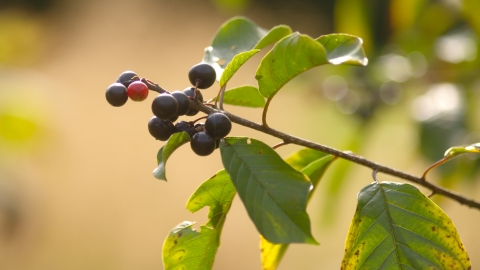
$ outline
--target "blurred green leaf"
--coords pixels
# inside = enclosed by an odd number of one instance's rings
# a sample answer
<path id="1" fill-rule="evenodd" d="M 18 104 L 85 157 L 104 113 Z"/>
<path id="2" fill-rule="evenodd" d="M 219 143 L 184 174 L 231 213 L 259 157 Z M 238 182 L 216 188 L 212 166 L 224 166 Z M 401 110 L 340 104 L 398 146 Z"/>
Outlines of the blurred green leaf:
<path id="1" fill-rule="evenodd" d="M 344 34 L 328 34 L 315 39 L 323 45 L 327 52 L 327 58 L 330 63 L 335 65 L 340 64 L 348 64 L 364 66 L 368 65 L 368 60 L 365 54 L 362 46 L 363 42 L 360 38 L 352 35 Z"/>
<path id="2" fill-rule="evenodd" d="M 217 80 L 220 81 L 223 71 L 237 54 L 255 49 L 261 49 L 270 44 L 276 42 L 291 32 L 290 28 L 287 26 L 280 25 L 268 30 L 259 27 L 253 22 L 247 18 L 243 17 L 234 17 L 223 24 L 216 33 L 210 46 L 205 49 L 203 61 L 209 63 L 215 68 L 217 75 Z"/>
<path id="3" fill-rule="evenodd" d="M 190 141 L 190 137 L 188 133 L 184 132 L 179 132 L 173 134 L 168 140 L 166 144 L 161 148 L 157 154 L 157 160 L 158 166 L 154 169 L 153 174 L 157 179 L 167 181 L 166 176 L 166 170 L 165 166 L 168 159 L 175 150 L 184 144 Z"/>
<path id="4" fill-rule="evenodd" d="M 470 261 L 454 225 L 448 216 L 433 202 L 412 185 L 387 182 L 379 184 L 375 182 L 362 189 L 358 195 L 358 206 L 350 227 L 346 243 L 345 253 L 341 268 L 347 269 L 471 269 Z"/>
<path id="5" fill-rule="evenodd" d="M 326 170 L 337 157 L 330 155 L 326 155 L 322 152 L 306 148 L 299 151 L 290 156 L 290 160 L 298 164 L 302 162 L 300 157 L 304 157 L 303 163 L 309 162 L 314 155 L 319 155 L 321 157 L 311 162 L 304 167 L 301 172 L 309 177 L 314 187 L 309 196 L 309 200 Z M 283 257 L 289 245 L 290 244 L 275 244 L 270 242 L 261 236 L 260 237 L 261 256 L 262 268 L 264 270 L 275 270 Z M 312 151 L 305 151 L 310 150 Z"/>
<path id="6" fill-rule="evenodd" d="M 306 209 L 308 195 L 311 185 L 306 176 L 295 170 L 290 166 L 269 146 L 257 140 L 249 138 L 236 138 L 228 137 L 220 145 L 222 161 L 236 188 L 238 193 L 258 231 L 269 241 L 275 243 L 290 243 L 295 242 L 317 244 L 310 231 L 310 221 Z"/>
<path id="7" fill-rule="evenodd" d="M 194 222 L 185 221 L 174 228 L 164 242 L 162 253 L 165 270 L 174 269 L 185 269 L 208 270 L 212 269 L 216 253 L 220 244 L 220 237 L 226 216 L 236 193 L 235 188 L 225 170 L 221 170 L 212 177 L 200 185 L 187 202 L 187 209 L 192 212 L 196 212 L 206 206 L 211 207 L 208 215 L 209 221 L 201 227 L 200 233 L 192 228 Z"/>
<path id="8" fill-rule="evenodd" d="M 224 71 L 221 76 L 220 83 L 220 87 L 223 87 L 231 78 L 244 63 L 254 55 L 260 51 L 261 50 L 255 49 L 254 50 L 250 50 L 245 52 L 242 52 L 234 56 L 232 60 L 226 67 Z"/>
<path id="9" fill-rule="evenodd" d="M 31 140 L 33 138 L 38 134 L 38 123 L 36 123 L 34 119 L 30 119 L 15 113 L 16 112 L 0 112 L 0 140 L 4 140 L 8 143 L 24 143 Z"/>
<path id="10" fill-rule="evenodd" d="M 224 94 L 224 103 L 227 104 L 247 107 L 258 108 L 263 108 L 265 105 L 265 100 L 263 96 L 259 92 L 257 88 L 253 86 L 242 86 L 234 88 L 227 90 Z M 215 100 L 217 99 L 212 99 Z"/>
<path id="11" fill-rule="evenodd" d="M 476 143 L 466 146 L 455 146 L 450 148 L 445 152 L 444 157 L 451 158 L 455 157 L 462 154 L 471 153 L 480 153 L 480 143 Z"/>

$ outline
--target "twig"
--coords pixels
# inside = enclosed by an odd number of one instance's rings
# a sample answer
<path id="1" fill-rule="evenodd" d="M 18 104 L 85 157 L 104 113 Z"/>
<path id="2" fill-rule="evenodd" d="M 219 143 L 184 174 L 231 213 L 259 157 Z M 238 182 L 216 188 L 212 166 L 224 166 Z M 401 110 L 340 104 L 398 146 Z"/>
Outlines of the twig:
<path id="1" fill-rule="evenodd" d="M 349 151 L 341 151 L 334 148 L 313 142 L 290 135 L 240 117 L 225 111 L 221 111 L 205 106 L 202 104 L 191 101 L 190 106 L 193 108 L 208 114 L 215 112 L 221 112 L 228 116 L 231 121 L 238 124 L 270 135 L 278 138 L 282 140 L 286 143 L 290 143 L 321 151 L 358 164 L 386 174 L 410 181 L 416 183 L 429 189 L 435 194 L 439 194 L 452 199 L 460 203 L 480 210 L 480 203 L 455 192 L 429 182 L 422 178 L 402 171 L 379 164 L 360 156 L 354 154 Z"/>
<path id="2" fill-rule="evenodd" d="M 272 149 L 276 149 L 282 146 L 290 144 L 287 142 L 283 141 L 281 142 L 280 142 L 276 144 L 273 146 L 272 145 Z"/>
<path id="3" fill-rule="evenodd" d="M 156 92 L 161 93 L 168 93 L 168 91 L 167 91 L 161 87 L 157 84 L 147 79 L 143 78 L 141 78 L 140 81 L 146 84 L 148 88 L 149 89 Z"/>

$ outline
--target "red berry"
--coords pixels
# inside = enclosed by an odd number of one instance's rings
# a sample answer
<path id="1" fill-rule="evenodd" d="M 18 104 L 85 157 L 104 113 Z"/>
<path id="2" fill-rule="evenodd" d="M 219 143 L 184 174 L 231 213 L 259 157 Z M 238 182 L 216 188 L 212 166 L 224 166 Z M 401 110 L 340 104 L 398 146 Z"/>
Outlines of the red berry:
<path id="1" fill-rule="evenodd" d="M 148 86 L 144 83 L 140 81 L 134 81 L 129 85 L 127 89 L 127 93 L 131 100 L 136 101 L 141 101 L 145 100 L 148 96 L 149 90 L 148 91 Z"/>

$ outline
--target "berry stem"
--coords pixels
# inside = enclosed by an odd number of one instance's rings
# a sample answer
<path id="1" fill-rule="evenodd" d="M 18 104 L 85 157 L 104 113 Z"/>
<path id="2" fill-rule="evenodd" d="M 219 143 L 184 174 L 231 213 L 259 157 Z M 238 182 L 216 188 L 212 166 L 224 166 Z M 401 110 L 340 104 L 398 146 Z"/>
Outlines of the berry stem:
<path id="1" fill-rule="evenodd" d="M 198 90 L 199 92 L 198 87 L 201 82 L 200 80 L 196 80 L 195 83 L 196 83 L 195 86 L 193 99 L 197 102 L 198 101 L 198 97 L 197 92 Z"/>
<path id="2" fill-rule="evenodd" d="M 223 103 L 225 90 L 226 88 L 226 84 L 223 86 L 222 86 L 218 94 L 217 93 L 217 98 L 215 100 L 215 107 L 217 106 L 217 102 L 219 102 L 219 108 L 220 110 L 224 110 L 223 107 Z"/>
<path id="3" fill-rule="evenodd" d="M 443 158 L 439 160 L 427 168 L 427 169 L 422 176 L 422 179 L 426 179 L 426 175 L 434 168 L 440 165 L 445 163 L 451 159 L 451 157 L 443 157 Z"/>
<path id="4" fill-rule="evenodd" d="M 222 111 L 211 108 L 199 103 L 191 101 L 190 103 L 190 107 L 208 114 L 219 112 L 224 113 L 233 122 L 246 127 L 265 133 L 278 138 L 284 141 L 284 143 L 290 143 L 327 153 L 332 155 L 355 163 L 372 169 L 382 173 L 400 178 L 412 182 L 416 183 L 431 190 L 433 193 L 442 195 L 473 208 L 480 209 L 480 203 L 455 192 L 435 184 L 428 182 L 423 178 L 386 166 L 377 163 L 355 154 L 349 151 L 343 151 L 324 145 L 313 142 L 278 131 L 267 126 L 265 120 L 266 110 L 264 110 L 263 125 L 251 121 L 232 114 L 226 111 Z M 270 100 L 267 100 L 267 107 L 268 105 Z"/>
<path id="5" fill-rule="evenodd" d="M 202 117 L 201 117 L 193 121 L 190 122 L 193 124 L 194 124 L 200 120 L 205 119 L 209 116 L 204 116 Z"/>
<path id="6" fill-rule="evenodd" d="M 149 90 L 151 90 L 160 93 L 170 93 L 164 89 L 157 84 L 145 78 L 141 78 L 141 80 L 140 81 L 144 83 L 148 86 Z"/>

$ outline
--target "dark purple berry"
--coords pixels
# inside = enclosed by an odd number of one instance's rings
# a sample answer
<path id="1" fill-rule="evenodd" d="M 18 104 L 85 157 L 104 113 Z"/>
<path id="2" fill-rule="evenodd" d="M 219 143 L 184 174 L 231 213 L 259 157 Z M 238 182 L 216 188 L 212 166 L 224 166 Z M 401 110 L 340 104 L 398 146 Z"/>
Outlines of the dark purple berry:
<path id="1" fill-rule="evenodd" d="M 191 147 L 194 152 L 198 155 L 201 156 L 205 156 L 209 155 L 215 150 L 216 144 L 214 139 L 208 134 L 204 132 L 197 132 L 192 138 L 190 142 Z"/>
<path id="2" fill-rule="evenodd" d="M 176 131 L 174 126 L 172 122 L 168 120 L 164 120 L 160 119 L 155 116 L 153 116 L 148 123 L 148 128 L 151 135 L 158 140 L 164 141 L 168 140 L 171 135 Z"/>
<path id="3" fill-rule="evenodd" d="M 139 79 L 136 73 L 132 71 L 125 71 L 119 76 L 116 82 L 121 83 L 127 87 L 130 86 L 128 85 L 134 81 Z"/>
<path id="4" fill-rule="evenodd" d="M 190 100 L 188 96 L 184 93 L 180 91 L 175 91 L 170 94 L 177 100 L 178 106 L 177 116 L 179 116 L 187 114 L 190 109 Z"/>
<path id="5" fill-rule="evenodd" d="M 214 139 L 220 139 L 228 135 L 231 130 L 232 126 L 230 119 L 224 114 L 222 113 L 213 113 L 209 115 L 208 116 L 205 122 L 205 128 L 207 133 L 211 135 Z"/>
<path id="6" fill-rule="evenodd" d="M 119 83 L 112 83 L 107 89 L 105 94 L 106 96 L 107 102 L 113 106 L 118 107 L 122 106 L 127 102 L 128 98 L 127 89 L 123 84 Z"/>
<path id="7" fill-rule="evenodd" d="M 198 132 L 205 132 L 205 124 L 203 123 L 198 123 L 194 125 L 194 129 Z"/>
<path id="8" fill-rule="evenodd" d="M 161 119 L 169 119 L 177 115 L 178 107 L 178 103 L 174 97 L 170 94 L 166 93 L 162 93 L 155 98 L 152 103 L 152 111 L 154 115 Z"/>
<path id="9" fill-rule="evenodd" d="M 210 65 L 206 63 L 200 63 L 198 64 L 193 66 L 190 70 L 188 74 L 189 79 L 193 86 L 197 85 L 197 81 L 198 82 L 198 86 L 196 86 L 200 89 L 206 89 L 212 86 L 214 83 L 216 79 L 216 73 L 214 68 Z"/>
<path id="10" fill-rule="evenodd" d="M 197 132 L 194 128 L 192 124 L 189 122 L 183 121 L 181 121 L 176 124 L 175 125 L 176 132 L 186 132 L 191 136 L 189 137 L 193 137 L 196 132 L 197 134 Z"/>
<path id="11" fill-rule="evenodd" d="M 195 91 L 195 88 L 193 87 L 189 87 L 182 91 L 191 99 L 193 99 Z M 197 114 L 198 112 L 198 110 L 190 108 L 188 112 L 185 114 L 188 116 L 193 116 Z M 203 101 L 203 96 L 198 90 L 197 93 L 197 97 L 198 101 L 202 103 Z"/>

